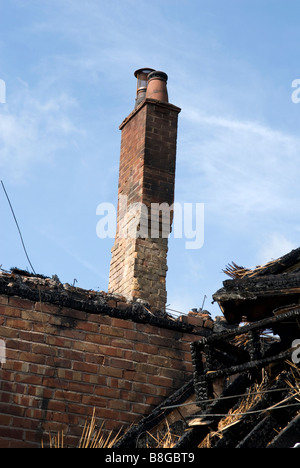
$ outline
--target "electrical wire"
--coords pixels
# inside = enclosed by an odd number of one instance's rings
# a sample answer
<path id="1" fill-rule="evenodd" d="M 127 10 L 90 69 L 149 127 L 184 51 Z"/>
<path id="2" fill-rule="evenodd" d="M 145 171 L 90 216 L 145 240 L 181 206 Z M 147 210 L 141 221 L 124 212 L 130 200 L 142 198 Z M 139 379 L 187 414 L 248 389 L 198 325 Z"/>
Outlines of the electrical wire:
<path id="1" fill-rule="evenodd" d="M 289 404 L 276 406 L 275 406 L 258 410 L 251 410 L 244 412 L 237 413 L 233 413 L 234 416 L 242 416 L 246 415 L 262 413 L 277 409 L 282 409 L 290 407 L 299 406 L 300 406 L 300 402 L 296 403 Z M 195 415 L 195 419 L 197 418 L 201 418 L 226 417 L 228 416 L 228 413 L 208 414 L 202 413 L 204 414 L 197 414 Z"/>
<path id="2" fill-rule="evenodd" d="M 231 395 L 231 396 L 218 397 L 217 399 L 220 401 L 236 398 L 253 396 L 254 395 L 261 395 L 270 393 L 272 392 L 285 391 L 289 390 L 286 388 L 280 388 L 276 389 L 273 389 L 267 390 L 248 393 Z M 162 410 L 169 409 L 173 409 L 181 407 L 196 405 L 206 403 L 211 403 L 217 400 L 215 399 L 205 399 L 205 400 L 189 402 L 176 405 L 165 406 L 161 408 Z"/>
<path id="3" fill-rule="evenodd" d="M 1 179 L 1 183 L 5 194 L 7 199 L 12 213 L 18 230 L 22 244 L 25 254 L 30 265 L 33 273 L 36 274 L 27 252 L 23 238 L 18 222 L 15 215 L 14 210 L 11 203 L 8 195 L 3 182 Z"/>

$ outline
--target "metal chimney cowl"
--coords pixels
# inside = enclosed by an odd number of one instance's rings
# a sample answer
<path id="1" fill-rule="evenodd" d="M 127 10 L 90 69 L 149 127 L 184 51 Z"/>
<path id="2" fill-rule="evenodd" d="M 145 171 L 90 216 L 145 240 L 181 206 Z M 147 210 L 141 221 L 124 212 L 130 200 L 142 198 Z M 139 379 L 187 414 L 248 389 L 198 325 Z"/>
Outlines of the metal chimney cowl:
<path id="1" fill-rule="evenodd" d="M 147 87 L 147 80 L 149 73 L 153 72 L 154 70 L 150 68 L 143 68 L 136 70 L 133 75 L 137 78 L 137 89 L 136 94 L 135 109 L 139 104 L 145 100 Z"/>
<path id="2" fill-rule="evenodd" d="M 168 78 L 167 74 L 161 71 L 157 71 L 150 68 L 142 68 L 135 71 L 134 75 L 137 79 L 137 90 L 136 95 L 135 108 L 137 108 L 146 98 L 153 99 L 164 102 L 168 102 L 167 82 Z"/>

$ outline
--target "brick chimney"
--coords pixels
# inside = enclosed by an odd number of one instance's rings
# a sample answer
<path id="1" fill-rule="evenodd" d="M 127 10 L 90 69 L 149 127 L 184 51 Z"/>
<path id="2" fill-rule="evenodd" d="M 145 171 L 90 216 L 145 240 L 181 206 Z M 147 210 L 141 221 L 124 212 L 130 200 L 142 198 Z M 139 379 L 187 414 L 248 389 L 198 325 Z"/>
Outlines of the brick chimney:
<path id="1" fill-rule="evenodd" d="M 131 300 L 139 298 L 145 300 L 154 309 L 164 310 L 167 298 L 166 285 L 168 234 L 171 230 L 173 213 L 169 212 L 174 200 L 175 167 L 176 157 L 177 125 L 180 109 L 168 102 L 167 75 L 163 72 L 146 69 L 141 69 L 134 72 L 137 79 L 137 91 L 134 109 L 120 126 L 122 132 L 119 174 L 117 228 L 112 254 L 109 279 L 109 292 L 120 294 Z M 157 210 L 163 207 L 167 209 L 163 212 Z"/>

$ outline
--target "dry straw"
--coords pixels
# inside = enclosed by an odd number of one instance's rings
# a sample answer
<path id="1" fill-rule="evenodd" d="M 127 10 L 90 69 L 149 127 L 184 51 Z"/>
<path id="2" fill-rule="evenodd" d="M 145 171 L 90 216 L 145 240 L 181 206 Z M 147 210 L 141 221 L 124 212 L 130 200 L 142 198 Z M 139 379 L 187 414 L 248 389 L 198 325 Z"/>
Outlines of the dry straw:
<path id="1" fill-rule="evenodd" d="M 104 422 L 98 430 L 95 415 L 95 407 L 90 421 L 86 421 L 84 426 L 80 440 L 77 448 L 112 448 L 117 441 L 120 435 L 122 429 L 121 427 L 117 434 L 113 436 L 113 432 L 112 431 L 107 434 L 103 431 Z M 63 431 L 57 433 L 57 435 L 53 437 L 49 433 L 49 448 L 64 448 L 64 435 Z M 42 440 L 42 448 L 44 448 L 44 444 Z"/>

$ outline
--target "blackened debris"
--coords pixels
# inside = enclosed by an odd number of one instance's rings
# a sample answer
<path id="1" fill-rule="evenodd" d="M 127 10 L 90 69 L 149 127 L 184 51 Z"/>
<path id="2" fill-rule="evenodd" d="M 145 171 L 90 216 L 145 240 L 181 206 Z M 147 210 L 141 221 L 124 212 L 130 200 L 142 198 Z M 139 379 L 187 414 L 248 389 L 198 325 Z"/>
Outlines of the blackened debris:
<path id="1" fill-rule="evenodd" d="M 201 334 L 194 326 L 175 319 L 163 311 L 152 310 L 142 301 L 128 301 L 123 296 L 107 293 L 103 291 L 86 290 L 66 283 L 61 283 L 55 274 L 52 278 L 41 275 L 34 275 L 28 272 L 15 268 L 9 272 L 0 271 L 0 294 L 4 294 L 10 296 L 16 296 L 36 302 L 45 302 L 60 306 L 95 314 L 101 314 L 132 321 L 139 323 L 148 323 L 152 325 L 177 331 L 184 333 Z M 211 330 L 203 330 L 203 334 L 209 334 Z"/>
<path id="2" fill-rule="evenodd" d="M 232 279 L 224 281 L 222 288 L 214 294 L 213 299 L 218 302 L 228 323 L 232 324 L 231 329 L 219 331 L 192 343 L 191 348 L 194 370 L 194 383 L 197 403 L 201 409 L 190 421 L 190 430 L 181 438 L 176 447 L 196 448 L 203 445 L 209 435 L 209 448 L 292 448 L 300 439 L 299 399 L 300 377 L 299 369 L 291 362 L 294 340 L 300 339 L 300 249 L 296 249 L 282 258 L 251 270 L 239 266 L 235 263 L 227 267 L 226 272 Z M 245 408 L 241 406 L 249 394 L 255 393 L 252 386 L 263 384 L 263 390 L 256 402 Z M 220 424 L 225 417 L 230 417 L 235 410 L 240 410 L 239 417 L 221 428 Z M 221 380 L 225 389 L 219 397 L 214 398 L 214 383 Z"/>

